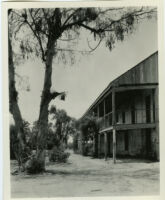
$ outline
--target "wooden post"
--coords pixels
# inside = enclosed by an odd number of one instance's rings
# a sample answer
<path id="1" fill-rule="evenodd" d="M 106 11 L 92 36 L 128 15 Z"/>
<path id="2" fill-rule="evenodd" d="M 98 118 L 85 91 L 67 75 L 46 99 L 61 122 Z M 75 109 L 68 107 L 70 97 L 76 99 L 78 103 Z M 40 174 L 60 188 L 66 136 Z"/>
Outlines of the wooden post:
<path id="1" fill-rule="evenodd" d="M 104 152 L 105 160 L 107 160 L 107 133 L 105 131 L 104 136 Z"/>
<path id="2" fill-rule="evenodd" d="M 105 108 L 106 110 L 105 103 L 105 99 L 103 100 L 104 110 L 104 117 L 103 115 L 104 121 L 104 128 L 106 128 L 106 124 L 105 111 L 106 113 Z"/>
<path id="3" fill-rule="evenodd" d="M 97 156 L 99 159 L 100 153 L 100 134 L 98 132 L 98 134 L 97 138 L 98 136 L 97 141 Z M 99 120 L 99 104 L 97 107 L 97 116 Z"/>
<path id="4" fill-rule="evenodd" d="M 100 157 L 100 134 L 98 134 L 98 157 Z"/>
<path id="5" fill-rule="evenodd" d="M 155 99 L 154 97 L 155 105 L 155 117 L 156 131 L 157 140 L 156 143 L 156 149 L 157 159 L 159 160 L 160 159 L 159 146 L 159 140 L 160 142 L 159 138 L 160 140 L 159 135 L 159 95 L 158 97 L 159 93 L 158 87 L 156 88 L 155 89 L 155 95 L 154 93 Z"/>
<path id="6" fill-rule="evenodd" d="M 113 129 L 113 162 L 115 165 L 116 161 L 116 129 Z"/>
<path id="7" fill-rule="evenodd" d="M 113 162 L 115 165 L 116 161 L 116 131 L 115 126 L 116 122 L 116 118 L 115 115 L 116 117 L 115 108 L 115 91 L 113 87 L 112 92 L 112 119 L 113 133 Z"/>

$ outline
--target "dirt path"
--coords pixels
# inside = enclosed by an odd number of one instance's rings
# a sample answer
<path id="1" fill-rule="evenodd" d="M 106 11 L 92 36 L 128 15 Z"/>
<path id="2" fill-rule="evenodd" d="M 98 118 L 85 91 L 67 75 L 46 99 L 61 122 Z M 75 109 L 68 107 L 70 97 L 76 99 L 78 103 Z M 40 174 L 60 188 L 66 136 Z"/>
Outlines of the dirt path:
<path id="1" fill-rule="evenodd" d="M 126 159 L 122 160 L 118 160 L 116 165 L 112 164 L 112 159 L 105 161 L 102 159 L 93 159 L 89 157 L 84 157 L 80 155 L 72 154 L 71 155 L 68 163 L 62 164 L 52 164 L 48 163 L 47 168 L 48 172 L 45 174 L 32 176 L 28 175 L 24 176 L 23 175 L 11 176 L 11 193 L 12 197 L 43 197 L 86 196 L 101 196 L 124 195 L 155 195 L 159 194 L 159 162 L 148 162 L 140 160 Z"/>

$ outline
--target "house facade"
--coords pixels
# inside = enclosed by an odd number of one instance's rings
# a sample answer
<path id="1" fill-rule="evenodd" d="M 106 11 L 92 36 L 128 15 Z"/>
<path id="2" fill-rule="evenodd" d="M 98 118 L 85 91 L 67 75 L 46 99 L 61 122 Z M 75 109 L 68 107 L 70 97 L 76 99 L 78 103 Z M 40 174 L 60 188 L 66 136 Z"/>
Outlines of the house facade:
<path id="1" fill-rule="evenodd" d="M 154 159 L 159 160 L 159 116 L 158 93 L 158 52 L 156 52 L 144 60 L 120 76 L 110 83 L 107 87 L 99 96 L 89 108 L 86 112 L 82 117 L 82 118 L 91 113 L 95 116 L 100 120 L 100 125 L 99 132 L 93 142 L 95 143 L 97 147 L 96 152 L 99 157 L 104 156 L 105 158 L 109 157 L 113 157 L 114 162 L 116 161 L 116 157 L 127 156 Z"/>

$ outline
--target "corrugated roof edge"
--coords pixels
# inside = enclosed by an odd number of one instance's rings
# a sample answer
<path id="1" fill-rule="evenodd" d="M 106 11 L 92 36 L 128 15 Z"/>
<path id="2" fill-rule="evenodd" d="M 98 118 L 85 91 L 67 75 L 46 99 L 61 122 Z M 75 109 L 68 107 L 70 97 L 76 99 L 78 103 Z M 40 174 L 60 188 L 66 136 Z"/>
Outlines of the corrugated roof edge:
<path id="1" fill-rule="evenodd" d="M 128 70 L 116 78 L 108 84 L 108 85 L 95 100 L 91 105 L 82 116 L 80 119 L 84 117 L 92 108 L 105 94 L 111 87 L 114 82 L 129 71 L 130 71 L 134 68 L 136 67 L 149 58 L 155 54 L 159 53 L 157 52 L 159 51 L 156 51 L 150 55 L 146 58 L 141 61 L 133 67 Z"/>

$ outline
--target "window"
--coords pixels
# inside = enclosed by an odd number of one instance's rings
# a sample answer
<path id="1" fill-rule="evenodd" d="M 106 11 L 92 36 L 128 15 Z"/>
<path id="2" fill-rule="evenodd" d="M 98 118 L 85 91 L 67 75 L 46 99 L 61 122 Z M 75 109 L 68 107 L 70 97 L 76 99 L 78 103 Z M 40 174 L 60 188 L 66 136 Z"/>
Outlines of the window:
<path id="1" fill-rule="evenodd" d="M 125 123 L 125 112 L 123 110 L 122 115 L 122 122 Z"/>
<path id="2" fill-rule="evenodd" d="M 93 111 L 93 114 L 96 118 L 97 116 L 97 106 Z"/>
<path id="3" fill-rule="evenodd" d="M 131 114 L 132 124 L 135 124 L 135 104 L 134 99 L 132 99 L 131 106 Z"/>
<path id="4" fill-rule="evenodd" d="M 150 123 L 151 121 L 151 99 L 149 94 L 148 97 L 147 95 L 145 100 L 146 106 L 146 123 Z"/>
<path id="5" fill-rule="evenodd" d="M 103 117 L 104 115 L 104 102 L 101 102 L 99 105 L 99 117 Z"/>
<path id="6" fill-rule="evenodd" d="M 110 113 L 112 110 L 112 103 L 111 96 L 110 95 L 106 97 L 105 100 L 105 114 Z"/>
<path id="7" fill-rule="evenodd" d="M 119 121 L 119 113 L 117 111 L 116 116 L 116 123 L 120 122 Z"/>

